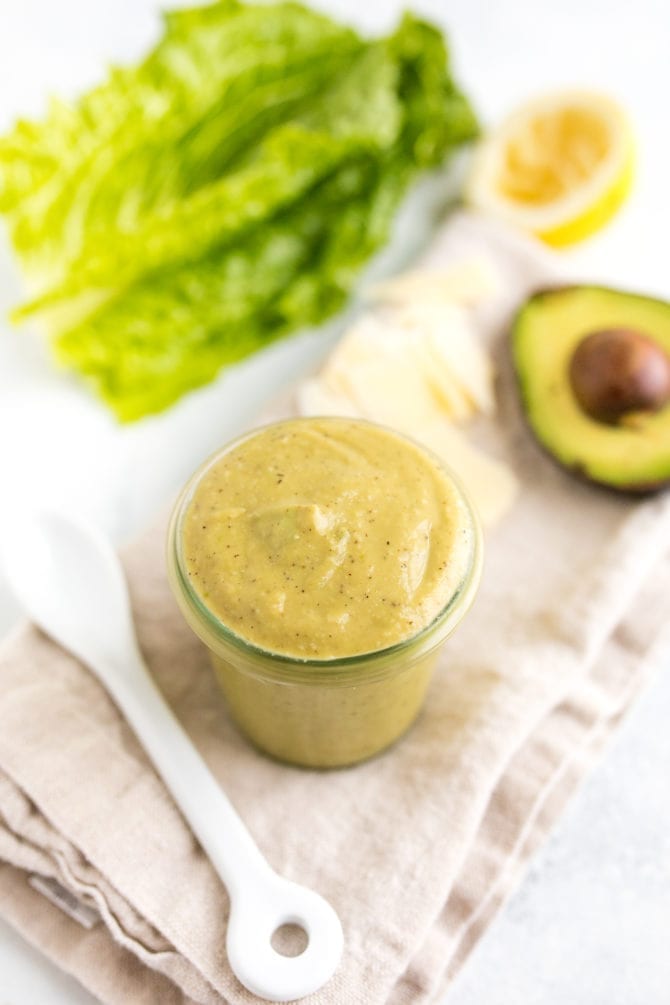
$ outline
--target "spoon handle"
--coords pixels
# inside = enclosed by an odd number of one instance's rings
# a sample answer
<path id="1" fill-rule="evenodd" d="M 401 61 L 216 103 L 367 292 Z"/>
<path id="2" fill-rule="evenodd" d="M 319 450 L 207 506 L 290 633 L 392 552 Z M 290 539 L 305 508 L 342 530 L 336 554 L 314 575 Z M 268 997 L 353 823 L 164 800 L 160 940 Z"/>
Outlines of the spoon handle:
<path id="1" fill-rule="evenodd" d="M 208 769 L 151 678 L 136 645 L 128 650 L 121 667 L 97 663 L 96 671 L 139 738 L 228 891 L 231 905 L 226 946 L 231 969 L 246 988 L 267 1000 L 281 1002 L 294 1001 L 319 989 L 332 975 L 339 962 L 343 944 L 342 928 L 333 907 L 316 892 L 279 876 L 266 861 L 226 795 Z M 276 930 L 287 923 L 300 926 L 307 937 L 307 946 L 298 956 L 283 956 L 271 943 Z"/>
<path id="2" fill-rule="evenodd" d="M 136 666 L 128 666 L 129 653 L 124 661 L 123 673 L 111 667 L 103 674 L 100 667 L 98 673 L 139 738 L 150 758 L 228 890 L 232 901 L 240 887 L 246 886 L 246 877 L 249 872 L 272 872 L 270 867 L 220 785 L 211 773 L 154 682 L 141 656 L 135 653 Z"/>

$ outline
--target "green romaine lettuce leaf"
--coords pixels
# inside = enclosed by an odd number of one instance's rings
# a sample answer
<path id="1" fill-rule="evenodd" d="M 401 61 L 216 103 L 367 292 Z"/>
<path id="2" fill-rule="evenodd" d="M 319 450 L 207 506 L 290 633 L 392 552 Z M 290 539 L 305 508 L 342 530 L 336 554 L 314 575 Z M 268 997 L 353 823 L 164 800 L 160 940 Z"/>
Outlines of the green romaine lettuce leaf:
<path id="1" fill-rule="evenodd" d="M 436 28 L 408 14 L 389 38 L 369 41 L 298 4 L 286 2 L 257 6 L 223 0 L 210 5 L 167 14 L 163 39 L 139 67 L 113 71 L 108 80 L 72 107 L 55 103 L 42 126 L 21 122 L 0 144 L 0 209 L 6 213 L 12 240 L 35 291 L 15 316 L 38 315 L 50 332 L 58 360 L 82 376 L 125 422 L 167 407 L 187 391 L 212 379 L 219 369 L 299 327 L 319 322 L 343 306 L 363 264 L 386 241 L 397 204 L 417 171 L 434 166 L 477 131 L 474 115 L 449 73 L 444 39 Z"/>
<path id="2" fill-rule="evenodd" d="M 90 227 L 81 257 L 71 264 L 68 278 L 14 312 L 17 320 L 97 289 L 101 299 L 124 288 L 141 277 L 185 260 L 196 261 L 216 248 L 238 241 L 251 228 L 262 224 L 287 205 L 294 203 L 320 180 L 354 159 L 390 148 L 398 137 L 402 116 L 395 89 L 397 66 L 384 46 L 365 49 L 316 101 L 312 102 L 307 113 L 270 130 L 237 171 L 232 171 L 180 201 L 166 202 L 159 211 L 143 216 L 132 229 L 105 227 L 105 240 L 101 234 L 92 240 Z M 76 309 L 61 316 L 55 327 L 73 323 L 77 318 Z M 360 101 L 362 93 L 370 93 L 371 101 Z M 113 291 L 105 286 L 113 276 Z"/>
<path id="3" fill-rule="evenodd" d="M 225 0 L 186 17 L 174 12 L 167 16 L 165 38 L 137 69 L 113 69 L 108 81 L 85 96 L 74 109 L 55 102 L 41 130 L 22 122 L 0 146 L 0 210 L 7 213 L 12 240 L 28 272 L 42 283 L 60 275 L 115 227 L 121 234 L 134 228 L 145 214 L 177 200 L 219 175 L 273 126 L 292 115 L 301 104 L 320 93 L 329 80 L 361 50 L 362 43 L 353 32 L 295 3 L 279 3 L 270 17 L 266 8 Z"/>

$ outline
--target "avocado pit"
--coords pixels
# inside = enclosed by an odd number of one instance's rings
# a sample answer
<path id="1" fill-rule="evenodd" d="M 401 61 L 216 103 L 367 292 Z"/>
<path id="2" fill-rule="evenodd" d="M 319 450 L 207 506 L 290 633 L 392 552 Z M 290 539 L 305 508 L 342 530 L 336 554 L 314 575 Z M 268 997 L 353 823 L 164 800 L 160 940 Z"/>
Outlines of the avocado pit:
<path id="1" fill-rule="evenodd" d="M 617 425 L 632 412 L 657 412 L 670 402 L 670 358 L 657 341 L 637 329 L 620 327 L 594 331 L 587 335 L 578 343 L 569 363 L 569 379 L 574 394 L 583 411 L 596 421 L 609 425 Z"/>

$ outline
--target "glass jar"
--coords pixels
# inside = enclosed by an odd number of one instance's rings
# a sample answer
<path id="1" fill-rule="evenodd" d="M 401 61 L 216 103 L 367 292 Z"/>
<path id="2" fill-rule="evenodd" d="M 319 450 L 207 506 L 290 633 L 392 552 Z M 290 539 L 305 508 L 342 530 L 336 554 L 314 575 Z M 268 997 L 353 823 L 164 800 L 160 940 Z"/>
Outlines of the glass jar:
<path id="1" fill-rule="evenodd" d="M 209 651 L 215 674 L 234 720 L 257 747 L 277 759 L 307 767 L 329 768 L 346 766 L 368 758 L 389 746 L 407 730 L 419 713 L 440 649 L 472 605 L 481 574 L 482 544 L 478 520 L 457 479 L 441 461 L 440 465 L 451 481 L 471 521 L 471 550 L 463 578 L 437 617 L 415 635 L 386 648 L 351 656 L 326 659 L 297 658 L 267 651 L 236 635 L 206 604 L 191 585 L 183 556 L 183 520 L 201 476 L 227 452 L 238 446 L 256 430 L 228 444 L 197 471 L 185 487 L 173 512 L 168 534 L 168 573 L 172 590 L 188 623 Z"/>

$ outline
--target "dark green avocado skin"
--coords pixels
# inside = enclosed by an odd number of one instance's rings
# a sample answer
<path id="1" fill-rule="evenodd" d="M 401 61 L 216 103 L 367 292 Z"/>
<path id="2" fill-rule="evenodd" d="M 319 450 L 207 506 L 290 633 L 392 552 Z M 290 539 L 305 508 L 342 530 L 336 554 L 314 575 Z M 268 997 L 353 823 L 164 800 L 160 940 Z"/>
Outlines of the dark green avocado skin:
<path id="1" fill-rule="evenodd" d="M 556 464 L 582 482 L 596 488 L 634 499 L 662 492 L 670 487 L 670 471 L 662 477 L 613 483 L 593 475 L 584 463 L 567 465 L 554 453 L 535 428 L 526 389 L 527 377 L 519 360 L 515 345 L 520 323 L 531 305 L 536 309 L 543 306 L 550 311 L 555 297 L 563 295 L 576 295 L 591 291 L 606 296 L 610 294 L 615 298 L 625 297 L 631 303 L 637 301 L 656 305 L 659 311 L 666 311 L 670 322 L 670 302 L 642 294 L 594 284 L 556 283 L 537 288 L 520 306 L 513 317 L 510 328 L 511 355 L 525 423 L 544 454 Z M 561 375 L 568 388 L 569 382 L 566 375 Z M 670 441 L 670 420 L 667 434 Z M 616 426 L 612 432 L 616 436 Z"/>

